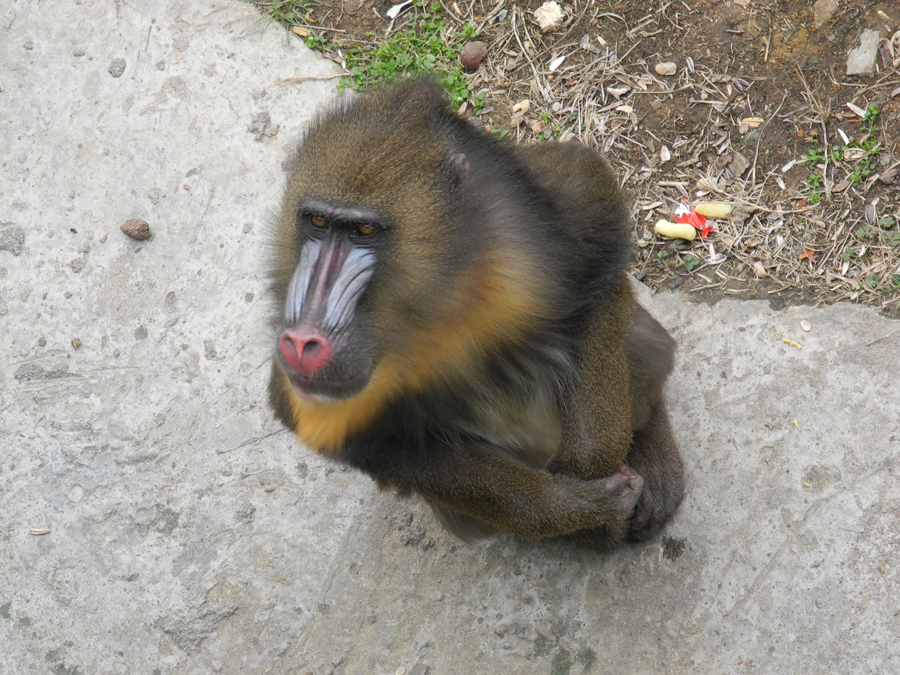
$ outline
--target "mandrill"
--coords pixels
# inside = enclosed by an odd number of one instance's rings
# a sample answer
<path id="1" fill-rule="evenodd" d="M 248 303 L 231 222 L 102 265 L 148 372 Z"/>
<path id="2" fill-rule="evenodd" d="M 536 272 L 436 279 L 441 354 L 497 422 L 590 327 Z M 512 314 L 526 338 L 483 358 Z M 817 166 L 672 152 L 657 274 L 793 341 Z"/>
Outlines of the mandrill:
<path id="1" fill-rule="evenodd" d="M 674 340 L 634 299 L 625 269 L 630 253 L 629 207 L 612 170 L 600 155 L 577 142 L 508 146 L 451 113 L 444 91 L 431 79 L 411 79 L 337 107 L 312 124 L 301 144 L 276 229 L 272 263 L 278 334 L 270 382 L 270 400 L 278 418 L 313 450 L 368 473 L 382 487 L 423 496 L 446 529 L 467 540 L 504 529 L 526 539 L 567 536 L 604 551 L 654 534 L 675 511 L 683 496 L 683 467 L 671 430 L 662 390 L 673 365 Z"/>

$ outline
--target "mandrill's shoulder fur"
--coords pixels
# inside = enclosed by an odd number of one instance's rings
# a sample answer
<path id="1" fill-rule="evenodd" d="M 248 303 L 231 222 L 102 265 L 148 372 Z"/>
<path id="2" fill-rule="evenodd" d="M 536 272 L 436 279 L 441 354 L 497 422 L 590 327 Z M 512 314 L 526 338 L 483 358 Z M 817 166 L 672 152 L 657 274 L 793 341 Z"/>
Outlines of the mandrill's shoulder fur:
<path id="1" fill-rule="evenodd" d="M 664 330 L 635 303 L 623 271 L 630 255 L 629 207 L 612 170 L 597 153 L 577 143 L 507 146 L 449 111 L 443 90 L 431 79 L 406 81 L 338 107 L 312 124 L 301 145 L 277 227 L 273 274 L 276 297 L 291 300 L 289 289 L 305 241 L 297 222 L 305 204 L 336 204 L 377 214 L 381 235 L 371 246 L 376 263 L 354 310 L 363 335 L 356 349 L 374 366 L 365 389 L 347 398 L 319 400 L 301 395 L 286 377 L 283 364 L 274 364 L 270 392 L 276 415 L 312 448 L 366 471 L 382 485 L 426 496 L 447 526 L 464 535 L 481 533 L 490 526 L 511 529 L 522 536 L 553 536 L 622 520 L 622 516 L 553 515 L 566 504 L 546 504 L 547 515 L 505 513 L 540 499 L 534 490 L 557 489 L 563 476 L 612 481 L 631 448 L 635 415 L 650 420 L 665 415 L 660 391 L 671 367 L 673 344 Z M 617 545 L 623 536 L 618 526 L 595 537 L 597 545 Z M 449 479 L 446 472 L 483 472 L 487 484 L 465 476 Z M 643 343 L 660 350 L 661 357 L 643 357 Z M 625 350 L 630 330 L 638 346 Z"/>

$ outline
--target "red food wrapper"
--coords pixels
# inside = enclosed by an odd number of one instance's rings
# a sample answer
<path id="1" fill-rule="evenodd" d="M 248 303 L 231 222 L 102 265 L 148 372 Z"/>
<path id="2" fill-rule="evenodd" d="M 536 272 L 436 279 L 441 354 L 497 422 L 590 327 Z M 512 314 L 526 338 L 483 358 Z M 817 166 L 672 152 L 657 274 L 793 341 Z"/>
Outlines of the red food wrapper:
<path id="1" fill-rule="evenodd" d="M 674 218 L 676 222 L 689 224 L 699 231 L 701 238 L 706 238 L 710 232 L 714 231 L 714 229 L 706 217 L 700 214 L 696 213 L 694 205 L 690 204 L 686 199 L 682 198 L 682 200 L 675 208 L 673 212 Z"/>

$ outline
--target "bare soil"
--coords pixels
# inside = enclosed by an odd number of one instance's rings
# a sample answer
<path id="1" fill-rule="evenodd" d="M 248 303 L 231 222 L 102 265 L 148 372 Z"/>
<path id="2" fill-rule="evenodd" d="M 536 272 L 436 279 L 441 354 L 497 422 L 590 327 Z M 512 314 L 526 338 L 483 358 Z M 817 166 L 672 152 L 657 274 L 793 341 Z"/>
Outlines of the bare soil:
<path id="1" fill-rule="evenodd" d="M 637 0 L 560 2 L 567 18 L 558 29 L 542 34 L 532 14 L 542 2 L 455 2 L 443 0 L 442 11 L 450 31 L 469 23 L 478 26 L 477 39 L 489 44 L 488 55 L 471 77 L 475 90 L 486 93 L 479 120 L 489 128 L 527 143 L 575 137 L 605 152 L 635 200 L 636 276 L 653 287 L 679 287 L 707 302 L 726 296 L 768 298 L 776 304 L 818 304 L 848 299 L 878 306 L 888 315 L 900 317 L 900 176 L 895 177 L 900 160 L 900 6 L 893 1 L 835 0 L 833 11 L 823 11 L 824 0 Z M 379 43 L 404 26 L 403 14 L 393 22 L 385 17 L 392 2 L 329 0 L 293 21 L 333 41 L 330 57 L 341 63 L 343 46 Z M 673 242 L 654 233 L 657 219 L 672 218 L 672 208 L 682 199 L 726 201 L 736 209 L 731 219 L 714 221 L 715 232 L 691 242 Z M 847 59 L 866 29 L 878 31 L 882 40 L 872 75 L 847 75 Z M 832 149 L 868 142 L 868 147 L 834 155 Z M 877 107 L 875 125 L 868 125 L 859 113 Z M 657 65 L 675 63 L 675 75 L 659 75 Z M 809 162 L 810 150 L 826 150 Z"/>

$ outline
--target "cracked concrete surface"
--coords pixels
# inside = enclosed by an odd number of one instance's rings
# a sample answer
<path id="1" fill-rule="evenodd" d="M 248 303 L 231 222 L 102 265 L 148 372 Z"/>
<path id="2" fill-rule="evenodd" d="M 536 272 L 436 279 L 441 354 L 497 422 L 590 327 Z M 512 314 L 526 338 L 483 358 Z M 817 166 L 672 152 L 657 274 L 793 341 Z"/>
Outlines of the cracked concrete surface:
<path id="1" fill-rule="evenodd" d="M 80 674 L 297 673 L 550 673 L 900 673 L 900 384 L 900 331 L 869 308 L 845 305 L 775 311 L 762 302 L 692 303 L 680 294 L 644 295 L 644 303 L 675 335 L 681 347 L 668 398 L 687 467 L 688 497 L 663 537 L 604 556 L 559 543 L 525 543 L 503 536 L 466 547 L 441 530 L 420 500 L 398 501 L 365 478 L 308 453 L 274 422 L 264 400 L 271 336 L 264 274 L 267 218 L 277 208 L 292 147 L 315 110 L 335 97 L 334 80 L 284 81 L 290 78 L 327 77 L 338 71 L 276 25 L 267 27 L 251 6 L 231 1 L 149 0 L 145 3 L 10 0 L 0 11 L 0 673 Z M 135 242 L 118 230 L 129 217 L 148 221 L 153 237 Z"/>

